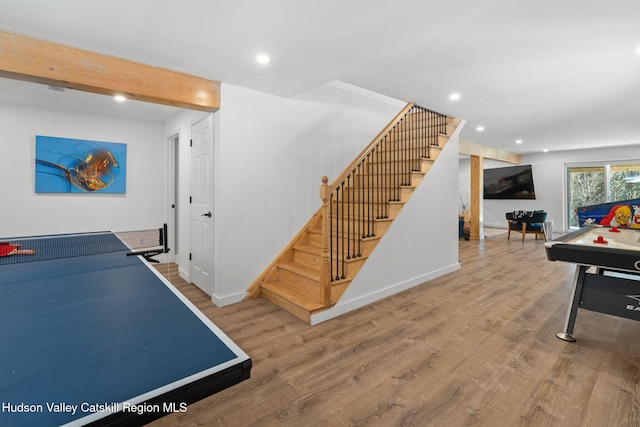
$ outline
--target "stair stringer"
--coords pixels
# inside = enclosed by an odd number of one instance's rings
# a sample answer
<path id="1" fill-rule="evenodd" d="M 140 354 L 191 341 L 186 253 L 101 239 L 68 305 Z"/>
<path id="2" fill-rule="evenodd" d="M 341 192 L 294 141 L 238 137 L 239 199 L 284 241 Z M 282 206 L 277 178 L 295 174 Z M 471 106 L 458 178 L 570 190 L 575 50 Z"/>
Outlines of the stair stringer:
<path id="1" fill-rule="evenodd" d="M 310 315 L 310 324 L 314 325 L 362 307 L 369 304 L 459 269 L 457 232 L 458 226 L 458 152 L 459 134 L 465 123 L 461 121 L 420 185 L 416 188 L 411 197 L 410 203 L 406 203 L 385 234 L 335 305 L 327 309 Z"/>

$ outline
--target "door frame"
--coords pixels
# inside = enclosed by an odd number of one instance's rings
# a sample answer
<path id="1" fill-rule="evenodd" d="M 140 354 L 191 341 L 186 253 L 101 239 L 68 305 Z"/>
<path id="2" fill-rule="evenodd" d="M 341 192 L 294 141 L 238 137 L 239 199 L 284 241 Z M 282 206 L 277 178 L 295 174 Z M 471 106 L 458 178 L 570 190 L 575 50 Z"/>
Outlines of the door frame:
<path id="1" fill-rule="evenodd" d="M 179 248 L 178 244 L 179 240 L 178 231 L 179 233 L 179 208 L 178 199 L 179 195 L 177 189 L 180 177 L 179 162 L 180 137 L 178 132 L 172 135 L 167 137 L 166 149 L 167 165 L 167 195 L 166 204 L 167 208 L 166 221 L 168 229 L 167 244 L 170 250 L 165 256 L 166 262 L 171 263 L 179 259 Z"/>
<path id="2" fill-rule="evenodd" d="M 211 186 L 211 197 L 210 204 L 213 215 L 211 219 L 211 230 L 212 236 L 208 236 L 214 240 L 210 242 L 212 253 L 212 257 L 210 267 L 210 283 L 209 292 L 210 296 L 215 303 L 217 266 L 217 253 L 216 236 L 218 231 L 216 226 L 217 222 L 216 218 L 217 208 L 218 204 L 216 202 L 218 190 L 217 189 L 217 150 L 217 114 L 211 113 L 197 119 L 190 121 L 189 128 L 189 140 L 193 141 L 193 129 L 194 125 L 202 121 L 207 120 L 211 131 L 210 135 L 211 141 L 211 145 L 209 154 L 210 160 L 209 166 L 211 171 L 211 178 L 213 182 Z M 190 209 L 188 221 L 189 225 L 189 252 L 191 256 L 195 250 L 195 245 L 193 237 L 193 229 L 194 207 L 190 200 L 189 205 Z M 190 142 L 189 155 L 189 165 L 190 193 L 188 197 L 191 201 L 194 186 L 193 179 L 193 157 L 191 144 Z M 189 272 L 190 282 L 194 284 L 193 263 L 189 256 Z"/>

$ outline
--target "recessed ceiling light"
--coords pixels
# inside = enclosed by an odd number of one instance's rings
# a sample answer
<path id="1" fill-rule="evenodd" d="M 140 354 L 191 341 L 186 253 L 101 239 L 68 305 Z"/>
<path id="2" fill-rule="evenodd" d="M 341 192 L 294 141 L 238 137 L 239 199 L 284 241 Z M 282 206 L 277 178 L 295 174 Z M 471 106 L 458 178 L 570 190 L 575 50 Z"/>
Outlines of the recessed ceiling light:
<path id="1" fill-rule="evenodd" d="M 452 93 L 449 97 L 450 100 L 455 101 L 459 100 L 461 98 L 461 94 L 459 93 Z"/>
<path id="2" fill-rule="evenodd" d="M 115 95 L 114 98 L 117 102 L 124 102 L 126 101 L 126 97 L 122 95 Z"/>
<path id="3" fill-rule="evenodd" d="M 476 131 L 480 132 L 484 131 L 485 127 L 484 129 L 484 126 L 478 126 L 476 129 Z"/>
<path id="4" fill-rule="evenodd" d="M 521 144 L 523 141 L 520 139 L 519 139 L 515 141 L 517 145 L 518 144 Z"/>
<path id="5" fill-rule="evenodd" d="M 256 56 L 256 61 L 258 64 L 265 65 L 269 63 L 270 63 L 270 58 L 268 55 L 264 54 L 260 54 Z"/>
<path id="6" fill-rule="evenodd" d="M 546 149 L 541 150 L 544 152 L 542 153 L 546 153 L 550 150 Z"/>

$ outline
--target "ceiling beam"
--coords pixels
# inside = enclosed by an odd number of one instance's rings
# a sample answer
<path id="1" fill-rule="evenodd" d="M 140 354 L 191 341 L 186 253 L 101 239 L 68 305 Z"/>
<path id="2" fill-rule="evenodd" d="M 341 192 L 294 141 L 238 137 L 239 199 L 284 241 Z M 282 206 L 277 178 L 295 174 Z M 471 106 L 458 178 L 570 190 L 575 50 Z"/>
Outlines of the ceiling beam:
<path id="1" fill-rule="evenodd" d="M 482 157 L 482 158 L 496 160 L 516 164 L 520 164 L 521 160 L 521 156 L 520 155 L 503 150 L 470 142 L 467 141 L 459 140 L 459 154 Z"/>
<path id="2" fill-rule="evenodd" d="M 202 78 L 71 47 L 7 32 L 0 30 L 0 77 L 9 78 L 106 95 L 115 95 L 120 94 L 130 99 L 202 111 L 217 111 L 220 106 L 220 83 Z"/>

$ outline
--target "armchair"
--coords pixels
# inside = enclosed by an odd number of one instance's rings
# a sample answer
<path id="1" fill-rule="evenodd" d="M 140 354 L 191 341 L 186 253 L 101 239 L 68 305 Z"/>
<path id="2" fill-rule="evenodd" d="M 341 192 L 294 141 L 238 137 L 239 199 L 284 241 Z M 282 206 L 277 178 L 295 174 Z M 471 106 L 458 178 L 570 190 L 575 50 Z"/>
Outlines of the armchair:
<path id="1" fill-rule="evenodd" d="M 546 236 L 545 229 L 543 225 L 546 220 L 547 213 L 543 211 L 515 211 L 513 212 L 508 212 L 505 214 L 508 224 L 508 238 L 509 240 L 511 231 L 515 231 L 522 234 L 522 241 L 524 242 L 526 234 L 535 234 L 536 240 L 538 239 L 538 235 L 542 235 L 543 239 L 546 240 Z"/>

